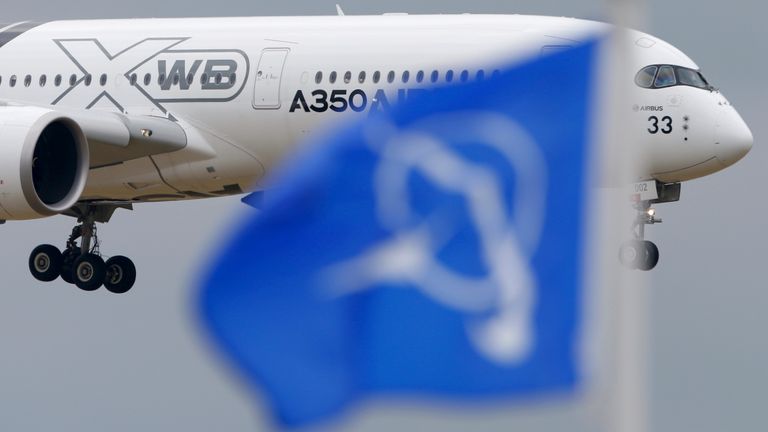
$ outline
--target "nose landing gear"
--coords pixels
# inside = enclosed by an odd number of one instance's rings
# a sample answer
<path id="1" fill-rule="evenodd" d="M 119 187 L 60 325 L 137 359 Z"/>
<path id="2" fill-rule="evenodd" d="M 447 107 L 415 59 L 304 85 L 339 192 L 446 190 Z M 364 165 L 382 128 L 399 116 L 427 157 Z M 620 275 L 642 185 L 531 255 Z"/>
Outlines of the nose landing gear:
<path id="1" fill-rule="evenodd" d="M 645 235 L 645 225 L 650 225 L 663 222 L 660 218 L 656 217 L 655 210 L 649 201 L 642 201 L 634 205 L 637 211 L 637 215 L 633 223 L 632 228 L 634 239 L 623 243 L 619 249 L 619 260 L 626 268 L 648 271 L 653 269 L 658 264 L 659 258 L 659 248 L 652 242 L 644 239 Z"/>
<path id="2" fill-rule="evenodd" d="M 73 229 L 63 252 L 51 245 L 41 245 L 33 250 L 29 259 L 29 267 L 33 277 L 41 281 L 48 282 L 52 281 L 59 277 L 85 291 L 93 291 L 104 285 L 110 292 L 120 294 L 128 292 L 134 285 L 136 278 L 136 268 L 131 260 L 123 256 L 115 256 L 110 258 L 105 262 L 100 252 L 96 226 L 97 221 L 107 222 L 116 208 L 112 207 L 106 208 L 86 205 L 79 208 L 78 226 Z M 80 244 L 76 243 L 79 238 Z"/>
<path id="3" fill-rule="evenodd" d="M 648 271 L 656 267 L 659 261 L 659 249 L 654 243 L 645 239 L 645 226 L 661 223 L 661 218 L 656 217 L 656 211 L 651 205 L 655 204 L 675 202 L 680 200 L 681 187 L 680 183 L 662 183 L 654 180 L 650 180 L 634 184 L 632 196 L 636 215 L 633 221 L 631 230 L 633 235 L 633 239 L 622 244 L 619 249 L 619 260 L 626 268 Z"/>

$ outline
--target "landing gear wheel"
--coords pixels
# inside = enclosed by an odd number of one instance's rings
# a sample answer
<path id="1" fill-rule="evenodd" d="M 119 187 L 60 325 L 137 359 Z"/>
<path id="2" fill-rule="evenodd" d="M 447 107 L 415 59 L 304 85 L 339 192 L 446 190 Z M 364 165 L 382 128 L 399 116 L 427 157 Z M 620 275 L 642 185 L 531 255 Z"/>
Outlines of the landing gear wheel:
<path id="1" fill-rule="evenodd" d="M 50 245 L 40 245 L 31 252 L 29 259 L 29 269 L 33 276 L 38 280 L 45 282 L 50 282 L 59 277 L 62 263 L 62 255 L 57 247 Z"/>
<path id="2" fill-rule="evenodd" d="M 67 249 L 62 254 L 61 277 L 66 283 L 74 284 L 75 282 L 73 273 L 74 263 L 81 254 L 81 251 L 78 249 Z"/>
<path id="3" fill-rule="evenodd" d="M 652 242 L 645 240 L 642 243 L 642 248 L 644 252 L 643 256 L 643 260 L 640 261 L 637 268 L 643 271 L 648 271 L 653 269 L 658 264 L 659 258 L 659 251 L 657 246 Z"/>
<path id="4" fill-rule="evenodd" d="M 106 265 L 106 275 L 104 283 L 105 288 L 111 292 L 117 294 L 122 294 L 128 292 L 134 284 L 136 279 L 136 271 L 135 266 L 131 260 L 123 256 L 116 256 L 107 260 Z"/>
<path id="5" fill-rule="evenodd" d="M 651 270 L 658 264 L 659 258 L 659 251 L 657 246 L 652 242 L 645 240 L 635 240 L 626 242 L 620 247 L 619 254 L 619 261 L 625 266 L 631 269 L 637 269 L 643 271 L 647 271 Z"/>
<path id="6" fill-rule="evenodd" d="M 81 256 L 76 260 L 73 266 L 72 271 L 74 282 L 80 289 L 87 291 L 93 291 L 99 288 L 104 282 L 106 274 L 106 267 L 102 258 L 97 255 L 89 253 Z"/>
<path id="7" fill-rule="evenodd" d="M 642 241 L 632 240 L 634 241 L 628 241 L 622 244 L 619 250 L 619 260 L 624 266 L 631 269 L 638 269 L 640 262 L 644 260 L 645 251 L 642 245 Z"/>

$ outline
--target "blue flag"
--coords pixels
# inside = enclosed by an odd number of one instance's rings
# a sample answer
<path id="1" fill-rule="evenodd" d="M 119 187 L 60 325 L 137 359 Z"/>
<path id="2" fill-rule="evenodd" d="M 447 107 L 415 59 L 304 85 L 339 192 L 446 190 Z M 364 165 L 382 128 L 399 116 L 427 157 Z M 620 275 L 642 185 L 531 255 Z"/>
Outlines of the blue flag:
<path id="1" fill-rule="evenodd" d="M 242 373 L 245 382 L 264 392 L 279 423 L 295 427 L 331 417 L 358 401 L 377 395 L 413 395 L 452 400 L 485 400 L 574 391 L 579 383 L 579 352 L 585 217 L 593 98 L 592 86 L 597 44 L 587 44 L 575 49 L 516 66 L 488 80 L 412 93 L 408 101 L 314 144 L 275 174 L 259 213 L 245 222 L 214 262 L 201 293 L 202 318 L 215 340 Z"/>

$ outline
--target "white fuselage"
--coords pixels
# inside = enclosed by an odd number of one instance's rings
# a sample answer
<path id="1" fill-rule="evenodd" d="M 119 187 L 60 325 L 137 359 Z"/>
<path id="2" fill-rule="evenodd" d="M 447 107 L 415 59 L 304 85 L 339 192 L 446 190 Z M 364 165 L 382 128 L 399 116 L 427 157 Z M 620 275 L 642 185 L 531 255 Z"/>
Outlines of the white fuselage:
<path id="1" fill-rule="evenodd" d="M 91 165 L 83 200 L 154 201 L 228 195 L 255 188 L 274 165 L 309 135 L 348 117 L 365 116 L 373 110 L 386 109 L 415 88 L 491 75 L 497 67 L 571 46 L 609 30 L 607 25 L 578 19 L 520 16 L 387 16 L 291 17 L 82 21 L 53 22 L 36 26 L 18 35 L 0 48 L 0 100 L 64 110 L 108 110 L 130 115 L 172 118 L 182 127 L 188 141 L 183 149 L 102 166 Z M 735 162 L 751 147 L 751 135 L 742 120 L 719 92 L 688 86 L 640 89 L 632 103 L 638 125 L 626 133 L 640 134 L 647 149 L 644 178 L 674 183 L 706 175 Z M 637 32 L 630 75 L 625 81 L 635 89 L 634 74 L 647 65 L 666 64 L 699 69 L 687 56 L 667 43 Z M 650 118 L 655 115 L 659 123 L 655 133 Z"/>

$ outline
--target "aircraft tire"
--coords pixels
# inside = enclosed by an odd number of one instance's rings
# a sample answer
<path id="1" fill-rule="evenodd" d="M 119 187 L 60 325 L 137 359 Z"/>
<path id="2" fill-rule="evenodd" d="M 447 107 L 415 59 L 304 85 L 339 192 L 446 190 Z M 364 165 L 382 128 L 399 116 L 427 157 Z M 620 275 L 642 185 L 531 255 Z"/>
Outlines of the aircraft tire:
<path id="1" fill-rule="evenodd" d="M 85 291 L 93 291 L 97 289 L 104 283 L 106 272 L 106 266 L 102 258 L 96 254 L 90 254 L 81 255 L 74 263 L 72 270 L 74 281 L 77 287 Z"/>
<path id="2" fill-rule="evenodd" d="M 651 270 L 656 267 L 658 263 L 660 254 L 657 246 L 652 242 L 647 240 L 642 242 L 643 258 L 639 263 L 638 269 L 643 271 L 647 271 Z"/>
<path id="3" fill-rule="evenodd" d="M 35 279 L 45 282 L 50 282 L 59 277 L 63 259 L 60 250 L 54 246 L 46 244 L 36 247 L 31 253 L 29 259 L 29 269 Z"/>
<path id="4" fill-rule="evenodd" d="M 641 241 L 631 240 L 622 244 L 619 249 L 619 261 L 626 267 L 630 269 L 638 269 L 645 256 L 645 252 Z"/>
<path id="5" fill-rule="evenodd" d="M 61 278 L 66 282 L 71 284 L 75 284 L 74 278 L 73 271 L 72 271 L 75 260 L 80 256 L 81 252 L 79 249 L 68 249 L 62 253 L 63 258 L 61 270 Z"/>
<path id="6" fill-rule="evenodd" d="M 116 256 L 107 260 L 106 265 L 106 274 L 104 282 L 105 288 L 112 293 L 121 294 L 128 292 L 134 285 L 136 278 L 136 269 L 134 264 L 129 258 L 122 256 Z"/>

